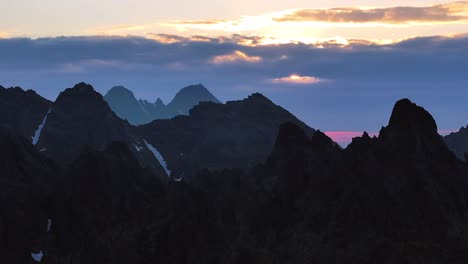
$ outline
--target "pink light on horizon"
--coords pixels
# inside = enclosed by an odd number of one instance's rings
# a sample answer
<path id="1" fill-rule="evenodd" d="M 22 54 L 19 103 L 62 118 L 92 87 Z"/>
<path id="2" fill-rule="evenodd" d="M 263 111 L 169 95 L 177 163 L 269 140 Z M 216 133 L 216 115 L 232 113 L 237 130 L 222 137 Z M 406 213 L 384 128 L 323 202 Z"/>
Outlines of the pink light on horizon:
<path id="1" fill-rule="evenodd" d="M 327 131 L 323 133 L 325 134 L 329 137 L 335 142 L 344 147 L 345 147 L 351 142 L 353 138 L 362 136 L 364 132 L 360 131 Z M 450 134 L 450 133 L 458 131 L 459 130 L 438 130 L 439 134 L 444 136 Z M 368 132 L 368 133 L 370 137 L 377 136 L 379 135 L 379 132 Z"/>
<path id="2" fill-rule="evenodd" d="M 352 138 L 358 137 L 362 136 L 364 132 L 360 131 L 326 131 L 328 132 L 323 132 L 334 141 L 342 146 L 347 146 L 352 140 Z M 377 136 L 378 136 L 378 132 L 368 132 L 368 133 L 370 137 Z"/>

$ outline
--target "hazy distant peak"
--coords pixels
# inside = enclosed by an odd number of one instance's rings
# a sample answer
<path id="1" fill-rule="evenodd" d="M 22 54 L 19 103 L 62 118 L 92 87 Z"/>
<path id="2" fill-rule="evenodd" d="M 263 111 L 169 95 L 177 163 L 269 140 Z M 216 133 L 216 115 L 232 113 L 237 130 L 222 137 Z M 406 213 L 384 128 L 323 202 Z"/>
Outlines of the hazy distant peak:
<path id="1" fill-rule="evenodd" d="M 220 102 L 206 87 L 201 84 L 196 84 L 198 85 L 191 85 L 183 88 L 178 92 L 177 93 L 174 98 L 171 102 L 170 104 L 178 103 L 180 101 L 211 101 L 216 103 L 220 103 Z"/>
<path id="2" fill-rule="evenodd" d="M 165 106 L 164 102 L 158 97 L 156 101 L 155 102 L 156 107 L 161 106 Z"/>
<path id="3" fill-rule="evenodd" d="M 130 90 L 123 86 L 113 86 L 106 94 L 106 96 L 115 96 L 119 95 L 122 96 L 127 96 L 134 97 L 134 93 Z"/>

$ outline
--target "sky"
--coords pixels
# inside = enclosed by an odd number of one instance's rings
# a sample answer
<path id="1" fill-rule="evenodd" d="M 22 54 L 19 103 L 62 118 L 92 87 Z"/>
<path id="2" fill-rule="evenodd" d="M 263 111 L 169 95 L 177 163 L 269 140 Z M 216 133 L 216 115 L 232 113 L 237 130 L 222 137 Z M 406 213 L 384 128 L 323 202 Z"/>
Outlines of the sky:
<path id="1" fill-rule="evenodd" d="M 369 1 L 336 0 L 328 1 L 293 0 L 285 1 L 248 0 L 228 1 L 217 0 L 181 1 L 141 0 L 137 1 L 111 0 L 93 1 L 18 0 L 0 2 L 0 85 L 33 89 L 43 96 L 52 100 L 64 89 L 82 80 L 91 84 L 102 94 L 115 85 L 123 85 L 134 91 L 138 98 L 154 101 L 160 96 L 167 103 L 180 88 L 192 84 L 202 83 L 223 101 L 241 99 L 254 92 L 262 93 L 300 118 L 310 126 L 327 132 L 338 141 L 346 142 L 363 131 L 376 133 L 387 124 L 395 100 L 406 97 L 423 106 L 433 114 L 442 133 L 457 130 L 468 123 L 468 55 L 468 1 L 423 1 L 419 0 Z"/>

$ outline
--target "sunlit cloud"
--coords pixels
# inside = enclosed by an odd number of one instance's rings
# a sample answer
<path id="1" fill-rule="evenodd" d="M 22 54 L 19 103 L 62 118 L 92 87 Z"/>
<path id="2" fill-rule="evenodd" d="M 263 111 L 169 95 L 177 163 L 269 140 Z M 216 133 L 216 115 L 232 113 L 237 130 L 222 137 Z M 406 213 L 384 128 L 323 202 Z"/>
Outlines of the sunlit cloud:
<path id="1" fill-rule="evenodd" d="M 262 61 L 262 58 L 259 56 L 250 56 L 243 52 L 238 50 L 235 51 L 229 54 L 221 55 L 213 57 L 211 61 L 212 63 L 217 64 L 233 63 L 240 62 L 254 63 Z"/>
<path id="2" fill-rule="evenodd" d="M 319 78 L 311 76 L 302 76 L 297 74 L 293 74 L 291 75 L 286 77 L 276 78 L 269 80 L 273 83 L 280 84 L 316 84 L 322 82 L 323 82 L 323 80 Z"/>
<path id="3" fill-rule="evenodd" d="M 180 36 L 168 34 L 148 34 L 148 38 L 152 39 L 158 42 L 166 44 L 171 44 L 181 42 L 188 41 L 191 39 Z"/>
<path id="4" fill-rule="evenodd" d="M 176 20 L 163 23 L 164 27 L 171 28 L 183 35 L 192 33 L 207 35 L 218 38 L 235 33 L 241 36 L 247 36 L 251 39 L 244 38 L 236 42 L 245 45 L 272 45 L 293 43 L 314 44 L 326 42 L 329 44 L 333 41 L 338 42 L 342 47 L 348 45 L 341 40 L 361 39 L 377 45 L 384 45 L 419 36 L 458 34 L 466 32 L 468 25 L 468 1 L 462 1 L 443 4 L 413 7 L 409 6 L 401 6 L 380 8 L 370 7 L 341 7 L 326 9 L 307 9 L 307 8 L 287 10 L 264 14 L 245 16 L 228 20 L 224 19 L 204 20 Z"/>
<path id="5" fill-rule="evenodd" d="M 278 18 L 274 18 L 275 21 L 282 22 L 318 22 L 341 23 L 371 23 L 398 24 L 421 23 L 426 23 L 430 24 L 439 22 L 444 23 L 451 22 L 468 21 L 468 0 L 459 2 L 436 5 L 420 7 L 409 7 L 403 6 L 399 7 L 379 8 L 343 8 L 321 9 L 300 9 Z"/>

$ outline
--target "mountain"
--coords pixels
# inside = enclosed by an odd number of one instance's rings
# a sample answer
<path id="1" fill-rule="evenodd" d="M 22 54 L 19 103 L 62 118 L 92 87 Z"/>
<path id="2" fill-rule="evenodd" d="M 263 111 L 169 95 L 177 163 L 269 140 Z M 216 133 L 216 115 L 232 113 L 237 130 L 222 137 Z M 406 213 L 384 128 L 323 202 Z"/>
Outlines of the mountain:
<path id="1" fill-rule="evenodd" d="M 135 263 L 134 261 L 140 259 L 139 254 L 141 247 L 139 236 L 164 207 L 165 188 L 163 184 L 150 170 L 142 168 L 132 152 L 124 142 L 114 142 L 101 152 L 90 147 L 86 147 L 72 164 L 65 169 L 65 177 L 61 181 L 54 197 L 54 209 L 51 217 L 55 223 L 45 260 L 58 263 Z"/>
<path id="2" fill-rule="evenodd" d="M 61 93 L 53 104 L 42 130 L 38 138 L 37 148 L 46 156 L 62 164 L 69 164 L 78 158 L 85 146 L 101 151 L 110 146 L 112 142 L 117 141 L 126 143 L 129 148 L 143 167 L 150 167 L 159 175 L 166 175 L 171 174 L 165 168 L 153 148 L 132 132 L 133 128 L 128 122 L 121 119 L 113 112 L 100 94 L 94 90 L 91 85 L 83 83 L 79 83 L 72 88 L 68 88 Z"/>
<path id="3" fill-rule="evenodd" d="M 46 241 L 46 237 L 49 214 L 49 203 L 56 181 L 61 177 L 61 170 L 50 161 L 42 156 L 33 146 L 30 139 L 23 136 L 18 136 L 16 130 L 0 127 L 0 218 L 0 253 L 3 263 L 30 263 L 32 253 L 39 253 Z"/>
<path id="4" fill-rule="evenodd" d="M 128 120 L 131 124 L 136 125 L 147 123 L 153 120 L 145 106 L 140 103 L 135 97 L 132 91 L 129 90 L 122 86 L 116 86 L 111 88 L 104 97 L 104 100 L 108 103 L 110 107 L 120 118 Z"/>
<path id="5" fill-rule="evenodd" d="M 172 119 L 156 120 L 148 124 L 137 127 L 135 133 L 157 148 L 166 161 L 175 178 L 184 177 L 189 179 L 199 170 L 204 168 L 213 169 L 236 168 L 248 169 L 265 160 L 273 147 L 279 126 L 283 123 L 290 122 L 297 124 L 305 130 L 308 135 L 312 135 L 315 131 L 303 123 L 290 113 L 260 94 L 254 94 L 243 100 L 227 102 L 225 105 L 211 102 L 203 102 L 191 109 L 189 116 L 178 116 Z"/>
<path id="6" fill-rule="evenodd" d="M 468 152 L 468 125 L 467 127 L 463 127 L 457 132 L 452 133 L 444 137 L 444 140 L 447 145 L 457 156 L 458 157 L 463 160 L 468 160 L 467 158 Z"/>
<path id="7" fill-rule="evenodd" d="M 226 259 L 242 259 L 242 263 L 465 263 L 468 259 L 468 254 L 463 250 L 468 244 L 466 237 L 468 202 L 468 167 L 451 153 L 437 133 L 437 126 L 429 113 L 408 100 L 402 100 L 396 103 L 388 126 L 382 129 L 378 137 L 370 138 L 366 133 L 360 138 L 355 138 L 347 149 L 340 149 L 323 133 L 317 132 L 310 137 L 297 125 L 289 123 L 281 126 L 272 154 L 264 164 L 256 167 L 252 173 L 246 176 L 239 172 L 206 172 L 193 180 L 195 186 L 208 194 L 215 203 L 214 208 L 222 208 L 218 216 L 222 223 L 232 223 L 222 226 L 228 241 L 240 241 L 232 246 L 239 249 Z M 224 220 L 224 215 L 228 215 L 232 218 Z M 207 218 L 216 217 L 208 214 Z"/>
<path id="8" fill-rule="evenodd" d="M 190 110 L 201 102 L 211 102 L 219 104 L 221 103 L 214 95 L 210 93 L 208 89 L 201 84 L 196 85 L 191 85 L 184 88 L 179 91 L 171 102 L 167 106 L 167 111 L 171 117 L 179 115 L 188 115 Z"/>
<path id="9" fill-rule="evenodd" d="M 57 161 L 64 162 L 70 162 L 77 158 L 84 145 L 89 145 L 99 150 L 103 150 L 114 141 L 122 141 L 126 142 L 131 141 L 131 136 L 129 132 L 130 125 L 116 116 L 109 107 L 100 94 L 95 91 L 92 86 L 84 83 L 79 83 L 72 88 L 68 88 L 61 93 L 53 104 L 42 132 L 38 141 L 37 147 L 47 156 Z"/>
<path id="10" fill-rule="evenodd" d="M 32 140 L 35 136 L 35 132 L 39 129 L 41 124 L 52 104 L 50 101 L 42 97 L 32 90 L 25 91 L 18 87 L 8 89 L 0 86 L 0 126 L 8 127 L 20 134 Z"/>
<path id="11" fill-rule="evenodd" d="M 191 110 L 191 115 L 156 121 L 144 126 L 148 129 L 161 122 L 160 128 L 185 124 L 184 130 L 173 129 L 186 145 L 204 146 L 212 140 L 210 131 L 225 132 L 230 128 L 233 134 L 242 134 L 244 130 L 257 130 L 262 136 L 273 134 L 274 139 L 267 158 L 248 171 L 240 169 L 202 170 L 189 181 L 161 181 L 152 170 L 142 167 L 129 142 L 111 142 L 102 150 L 85 145 L 70 164 L 56 163 L 48 159 L 26 138 L 8 129 L 0 128 L 0 236 L 0 254 L 6 263 L 32 263 L 35 259 L 44 263 L 226 263 L 264 264 L 269 263 L 384 263 L 468 263 L 468 165 L 455 157 L 438 134 L 436 122 L 425 109 L 404 98 L 396 103 L 387 126 L 381 129 L 378 137 L 370 137 L 366 132 L 343 150 L 321 131 L 315 131 L 298 122 L 286 122 L 276 126 L 257 123 L 264 116 L 288 116 L 285 112 L 258 93 L 246 99 L 225 104 L 203 103 Z M 89 101 L 96 95 L 83 83 L 65 92 L 78 93 Z M 227 138 L 223 138 L 211 154 L 224 155 Z M 241 127 L 227 126 L 242 116 Z M 209 120 L 210 129 L 203 129 L 202 117 Z M 182 132 L 192 136 L 200 142 L 189 142 Z M 149 139 L 139 138 L 146 145 L 152 145 Z M 208 132 L 206 139 L 194 132 Z M 258 141 L 260 136 L 253 134 L 253 140 Z M 276 131 L 267 133 L 267 126 Z M 251 112 L 258 107 L 266 110 Z M 132 128 L 138 133 L 141 127 Z"/>
<path id="12" fill-rule="evenodd" d="M 220 101 L 213 95 L 202 84 L 188 86 L 180 90 L 169 104 L 165 105 L 159 97 L 154 104 L 144 100 L 137 100 L 131 91 L 121 86 L 113 87 L 104 97 L 113 111 L 122 119 L 127 119 L 132 125 L 141 125 L 157 119 L 168 119 L 180 115 L 188 115 L 190 109 L 202 102 L 211 102 L 220 103 Z"/>

